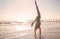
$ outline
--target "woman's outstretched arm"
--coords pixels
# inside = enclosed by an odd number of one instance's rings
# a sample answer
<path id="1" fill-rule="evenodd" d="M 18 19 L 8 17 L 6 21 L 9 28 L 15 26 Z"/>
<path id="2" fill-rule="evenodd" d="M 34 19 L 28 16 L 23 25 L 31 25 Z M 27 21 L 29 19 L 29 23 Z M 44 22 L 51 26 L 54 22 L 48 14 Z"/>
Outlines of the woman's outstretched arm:
<path id="1" fill-rule="evenodd" d="M 31 26 L 31 28 L 36 21 L 36 19 L 32 22 Z"/>

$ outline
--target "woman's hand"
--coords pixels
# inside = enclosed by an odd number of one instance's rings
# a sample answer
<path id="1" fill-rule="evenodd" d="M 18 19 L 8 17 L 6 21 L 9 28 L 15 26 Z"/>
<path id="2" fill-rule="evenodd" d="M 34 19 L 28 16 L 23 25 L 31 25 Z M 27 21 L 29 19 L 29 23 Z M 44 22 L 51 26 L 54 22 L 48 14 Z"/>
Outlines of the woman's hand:
<path id="1" fill-rule="evenodd" d="M 33 27 L 33 23 L 32 21 L 31 27 Z"/>

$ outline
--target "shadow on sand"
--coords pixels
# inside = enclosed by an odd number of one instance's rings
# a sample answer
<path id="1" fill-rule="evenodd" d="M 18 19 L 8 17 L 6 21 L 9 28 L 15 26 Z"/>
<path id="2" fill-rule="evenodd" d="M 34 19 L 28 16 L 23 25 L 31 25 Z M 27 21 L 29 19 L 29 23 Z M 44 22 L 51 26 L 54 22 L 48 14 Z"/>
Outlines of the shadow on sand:
<path id="1" fill-rule="evenodd" d="M 42 35 L 40 39 L 45 39 L 44 35 L 43 37 Z"/>

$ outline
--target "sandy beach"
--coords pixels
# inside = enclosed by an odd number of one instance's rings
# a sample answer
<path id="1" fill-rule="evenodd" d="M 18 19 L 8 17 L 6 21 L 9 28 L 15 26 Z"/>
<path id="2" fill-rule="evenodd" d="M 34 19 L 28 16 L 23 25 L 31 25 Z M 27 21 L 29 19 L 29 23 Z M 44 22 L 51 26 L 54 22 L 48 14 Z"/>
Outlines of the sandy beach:
<path id="1" fill-rule="evenodd" d="M 3 28 L 1 28 L 1 26 L 0 26 L 0 39 L 34 39 L 34 31 L 33 31 L 33 28 L 28 25 L 27 26 L 29 26 L 29 27 L 27 27 L 22 30 L 17 29 L 18 27 L 15 29 L 15 28 L 13 28 L 9 30 L 3 30 Z M 42 37 L 42 39 L 60 39 L 60 23 L 59 22 L 56 23 L 56 22 L 42 22 L 42 24 L 41 24 L 41 29 L 42 29 L 41 34 L 43 35 L 41 37 Z M 39 37 L 39 34 L 37 29 L 37 35 Z M 3 33 L 1 34 L 2 31 L 4 31 L 5 33 L 3 34 Z M 8 34 L 7 31 L 9 31 Z M 10 26 L 9 28 L 11 28 Z M 15 30 L 14 32 L 13 30 Z M 7 29 L 8 29 L 8 26 Z M 39 38 L 36 38 L 39 39 Z M 14 29 L 12 30 L 12 29 Z M 25 25 L 26 26 L 26 25 Z M 6 27 L 5 27 L 6 28 Z M 30 28 L 29 27 L 30 27 Z M 26 28 L 27 28 L 27 29 Z M 16 29 L 17 29 L 17 30 Z M 13 31 L 13 32 L 12 31 Z"/>

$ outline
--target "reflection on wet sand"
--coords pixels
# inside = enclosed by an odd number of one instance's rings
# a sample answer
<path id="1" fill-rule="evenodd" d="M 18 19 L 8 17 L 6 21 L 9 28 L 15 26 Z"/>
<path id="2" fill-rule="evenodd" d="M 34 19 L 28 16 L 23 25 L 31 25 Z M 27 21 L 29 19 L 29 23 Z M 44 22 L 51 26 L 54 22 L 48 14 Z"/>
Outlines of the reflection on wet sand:
<path id="1" fill-rule="evenodd" d="M 5 26 L 0 26 L 0 39 L 8 39 L 6 38 L 11 39 L 33 39 L 34 37 L 33 32 L 34 34 L 33 30 L 34 29 L 30 27 L 31 22 L 28 26 L 28 24 L 25 24 L 28 22 L 25 23 L 20 24 L 22 25 L 17 25 Z M 42 22 L 41 28 L 42 30 L 41 35 L 42 33 L 42 39 L 60 39 L 60 22 Z M 38 30 L 37 32 L 38 37 L 39 39 Z M 28 37 L 27 38 L 27 36 L 28 36 Z"/>

